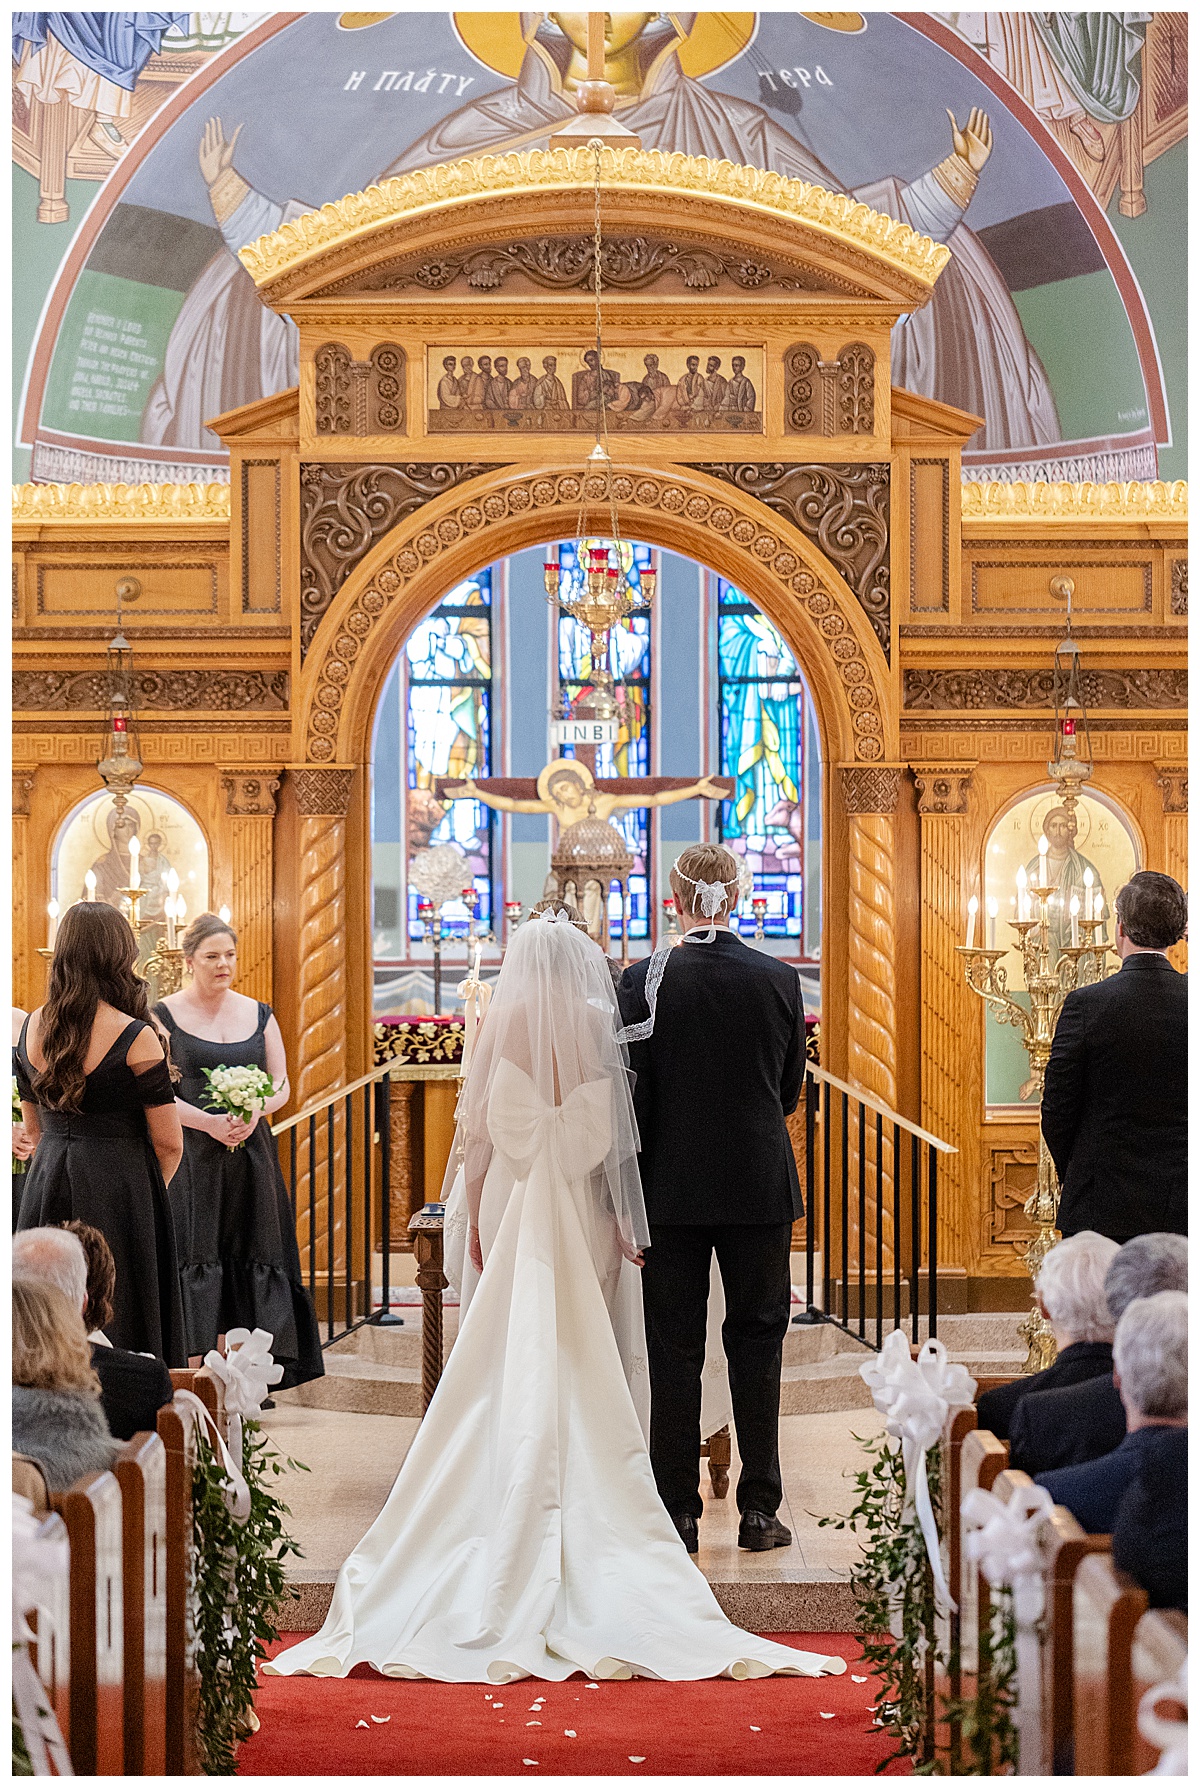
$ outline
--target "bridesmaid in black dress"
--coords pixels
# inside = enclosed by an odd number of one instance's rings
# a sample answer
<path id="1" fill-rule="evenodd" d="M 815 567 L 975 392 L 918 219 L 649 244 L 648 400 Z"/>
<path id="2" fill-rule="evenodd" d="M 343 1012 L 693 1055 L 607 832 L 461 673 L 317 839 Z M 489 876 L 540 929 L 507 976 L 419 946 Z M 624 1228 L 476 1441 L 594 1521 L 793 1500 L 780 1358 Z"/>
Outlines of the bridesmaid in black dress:
<path id="1" fill-rule="evenodd" d="M 269 1007 L 233 990 L 237 959 L 237 936 L 221 918 L 204 913 L 187 930 L 181 944 L 192 982 L 156 1006 L 155 1014 L 170 1033 L 172 1061 L 183 1073 L 176 1090 L 185 1143 L 184 1164 L 171 1191 L 190 1353 L 203 1356 L 229 1329 L 262 1327 L 273 1335 L 273 1357 L 284 1370 L 281 1389 L 324 1375 L 317 1321 L 303 1283 L 291 1205 L 266 1117 L 289 1099 L 285 1051 L 279 1027 Z M 276 1087 L 252 1125 L 211 1109 L 204 1069 L 254 1065 L 270 1074 Z"/>
<path id="2" fill-rule="evenodd" d="M 37 1146 L 22 1191 L 18 1229 L 81 1220 L 102 1232 L 117 1264 L 114 1316 L 106 1332 L 115 1347 L 154 1354 L 171 1366 L 186 1366 L 187 1350 L 168 1186 L 183 1156 L 183 1140 L 165 1050 L 148 1011 L 146 983 L 136 974 L 137 943 L 124 917 L 104 902 L 79 902 L 63 915 L 50 968 L 46 1003 L 25 1020 L 15 1054 L 25 1127 Z"/>

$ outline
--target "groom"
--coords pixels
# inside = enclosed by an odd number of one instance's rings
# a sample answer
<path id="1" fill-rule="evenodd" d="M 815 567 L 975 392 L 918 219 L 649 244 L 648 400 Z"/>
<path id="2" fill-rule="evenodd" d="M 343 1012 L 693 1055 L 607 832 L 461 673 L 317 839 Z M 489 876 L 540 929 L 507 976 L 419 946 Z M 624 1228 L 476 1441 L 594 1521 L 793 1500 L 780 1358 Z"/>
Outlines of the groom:
<path id="1" fill-rule="evenodd" d="M 682 852 L 670 876 L 685 939 L 667 955 L 656 994 L 653 957 L 628 968 L 618 989 L 622 1020 L 644 1034 L 629 1044 L 643 1186 L 651 1239 L 643 1274 L 651 1391 L 650 1453 L 658 1491 L 690 1553 L 698 1549 L 701 1385 L 712 1255 L 716 1254 L 727 1304 L 723 1332 L 741 1468 L 737 1489 L 740 1548 L 758 1551 L 791 1544 L 792 1534 L 776 1517 L 783 1494 L 777 1442 L 783 1341 L 790 1320 L 790 1228 L 804 1210 L 785 1119 L 798 1103 L 805 1070 L 805 1025 L 799 978 L 788 964 L 748 947 L 728 927 L 738 896 L 738 861 L 724 846 L 699 844 Z"/>

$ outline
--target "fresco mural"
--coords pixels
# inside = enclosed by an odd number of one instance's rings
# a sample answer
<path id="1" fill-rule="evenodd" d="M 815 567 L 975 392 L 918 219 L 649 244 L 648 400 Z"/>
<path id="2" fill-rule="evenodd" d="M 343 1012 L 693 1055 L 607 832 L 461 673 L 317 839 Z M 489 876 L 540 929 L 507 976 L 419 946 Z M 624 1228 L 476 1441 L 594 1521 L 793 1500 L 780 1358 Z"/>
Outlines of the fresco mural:
<path id="1" fill-rule="evenodd" d="M 893 381 L 984 417 L 966 456 L 967 476 L 1142 477 L 1169 474 L 1182 446 L 1183 370 L 1155 319 L 1183 313 L 1184 243 L 1169 214 L 1182 201 L 1186 147 L 1186 38 L 1183 14 L 839 14 L 674 12 L 607 14 L 606 63 L 623 117 L 649 147 L 732 158 L 847 193 L 949 244 L 954 255 L 929 304 L 893 332 Z M 206 419 L 296 382 L 294 328 L 262 307 L 236 249 L 305 210 L 391 175 L 458 157 L 541 145 L 567 114 L 583 71 L 584 13 L 327 14 L 15 14 L 13 42 L 17 265 L 18 472 L 49 479 L 224 477 L 228 470 Z M 1085 297 L 1091 325 L 1082 343 L 1077 318 Z M 1179 371 L 1170 406 L 1163 365 Z M 538 406 L 515 406 L 527 427 Z"/>

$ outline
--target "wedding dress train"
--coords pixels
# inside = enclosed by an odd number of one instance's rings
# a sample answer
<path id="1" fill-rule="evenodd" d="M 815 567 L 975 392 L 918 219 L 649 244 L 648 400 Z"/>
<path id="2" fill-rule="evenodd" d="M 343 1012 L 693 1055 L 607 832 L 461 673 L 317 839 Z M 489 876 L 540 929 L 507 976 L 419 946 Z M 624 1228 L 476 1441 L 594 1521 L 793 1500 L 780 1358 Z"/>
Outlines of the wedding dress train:
<path id="1" fill-rule="evenodd" d="M 557 1682 L 579 1670 L 594 1678 L 650 1677 L 687 1681 L 720 1675 L 841 1674 L 845 1662 L 744 1633 L 729 1623 L 659 1500 L 630 1382 L 646 1374 L 644 1344 L 623 1362 L 614 1327 L 641 1326 L 640 1287 L 594 1194 L 596 1171 L 611 1149 L 616 1093 L 610 1080 L 585 1080 L 552 1104 L 513 1060 L 497 1061 L 486 1110 L 493 1151 L 478 1215 L 486 1262 L 433 1399 L 381 1515 L 341 1569 L 325 1627 L 263 1667 L 270 1674 L 344 1675 L 364 1661 L 388 1676 L 501 1684 L 527 1675 Z"/>

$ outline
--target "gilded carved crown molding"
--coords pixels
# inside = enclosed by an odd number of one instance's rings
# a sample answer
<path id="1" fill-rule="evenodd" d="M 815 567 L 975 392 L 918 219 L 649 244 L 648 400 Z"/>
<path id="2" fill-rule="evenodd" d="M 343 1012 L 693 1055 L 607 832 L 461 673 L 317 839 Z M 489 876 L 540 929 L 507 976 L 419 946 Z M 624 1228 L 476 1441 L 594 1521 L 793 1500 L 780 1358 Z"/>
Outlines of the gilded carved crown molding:
<path id="1" fill-rule="evenodd" d="M 918 792 L 918 813 L 923 816 L 958 816 L 966 814 L 974 767 L 974 763 L 953 765 L 912 765 L 913 779 Z"/>
<path id="2" fill-rule="evenodd" d="M 858 599 L 889 660 L 891 617 L 890 604 L 889 511 L 890 471 L 888 464 L 808 465 L 746 463 L 742 464 L 696 464 L 694 468 L 731 484 L 760 501 L 795 525 L 835 566 Z"/>
<path id="3" fill-rule="evenodd" d="M 894 815 L 898 806 L 902 767 L 898 765 L 839 766 L 839 771 L 844 809 L 848 816 Z"/>
<path id="4" fill-rule="evenodd" d="M 426 503 L 485 471 L 501 469 L 478 462 L 437 462 L 418 464 L 356 464 L 315 462 L 302 465 L 300 475 L 301 519 L 301 653 L 303 658 L 329 605 L 355 566 L 387 532 Z"/>
<path id="5" fill-rule="evenodd" d="M 884 725 L 881 696 L 861 646 L 836 597 L 783 539 L 763 525 L 763 508 L 757 501 L 728 499 L 680 484 L 668 475 L 615 471 L 610 476 L 542 473 L 523 476 L 465 503 L 424 526 L 419 516 L 409 518 L 413 531 L 378 569 L 328 638 L 320 657 L 316 686 L 308 712 L 306 754 L 311 762 L 328 762 L 336 757 L 343 704 L 354 674 L 354 663 L 384 612 L 426 567 L 469 535 L 481 536 L 480 563 L 487 560 L 486 533 L 513 518 L 544 510 L 548 537 L 554 537 L 554 511 L 577 510 L 581 502 L 597 505 L 613 502 L 628 514 L 630 530 L 636 530 L 639 512 L 661 511 L 731 539 L 740 550 L 771 569 L 781 588 L 797 599 L 814 624 L 849 711 L 855 758 L 873 764 L 884 757 Z"/>
<path id="6" fill-rule="evenodd" d="M 344 819 L 347 815 L 354 777 L 353 767 L 289 767 L 289 776 L 294 785 L 298 812 L 303 817 L 330 817 Z"/>
<path id="7" fill-rule="evenodd" d="M 604 149 L 601 156 L 600 185 L 607 192 L 653 191 L 660 199 L 675 194 L 699 195 L 802 224 L 833 243 L 882 263 L 924 298 L 950 258 L 950 249 L 850 197 L 764 170 L 740 167 L 728 161 L 656 151 Z M 593 190 L 595 158 L 586 146 L 572 149 L 538 150 L 464 159 L 404 174 L 305 213 L 239 250 L 240 259 L 261 290 L 323 253 L 360 241 L 383 225 L 459 202 L 541 191 Z"/>
<path id="8" fill-rule="evenodd" d="M 275 795 L 280 785 L 281 773 L 268 774 L 258 770 L 250 772 L 230 772 L 222 774 L 221 784 L 225 799 L 225 814 L 234 817 L 273 817 L 276 811 Z"/>
<path id="9" fill-rule="evenodd" d="M 1179 480 L 1097 484 L 1089 483 L 966 482 L 962 483 L 962 520 L 1045 520 L 1052 519 L 1155 520 L 1188 521 L 1187 481 Z"/>
<path id="10" fill-rule="evenodd" d="M 1034 709 L 1054 710 L 1054 672 L 1050 669 L 969 668 L 907 669 L 902 673 L 904 712 Z M 1082 696 L 1090 711 L 1187 708 L 1187 672 L 1183 667 L 1151 666 L 1129 670 L 1087 669 L 1081 670 Z"/>
<path id="11" fill-rule="evenodd" d="M 173 669 L 160 672 L 138 669 L 135 676 L 137 705 L 140 712 L 207 711 L 219 713 L 254 712 L 287 712 L 290 699 L 290 673 L 286 670 L 261 671 L 247 670 Z M 107 712 L 110 698 L 107 674 L 101 671 L 69 672 L 18 670 L 13 673 L 13 709 L 22 712 Z"/>
<path id="12" fill-rule="evenodd" d="M 230 487 L 227 483 L 59 484 L 25 484 L 12 486 L 12 518 L 14 523 L 61 521 L 65 522 L 136 521 L 156 522 L 175 520 L 228 523 L 231 515 Z"/>

